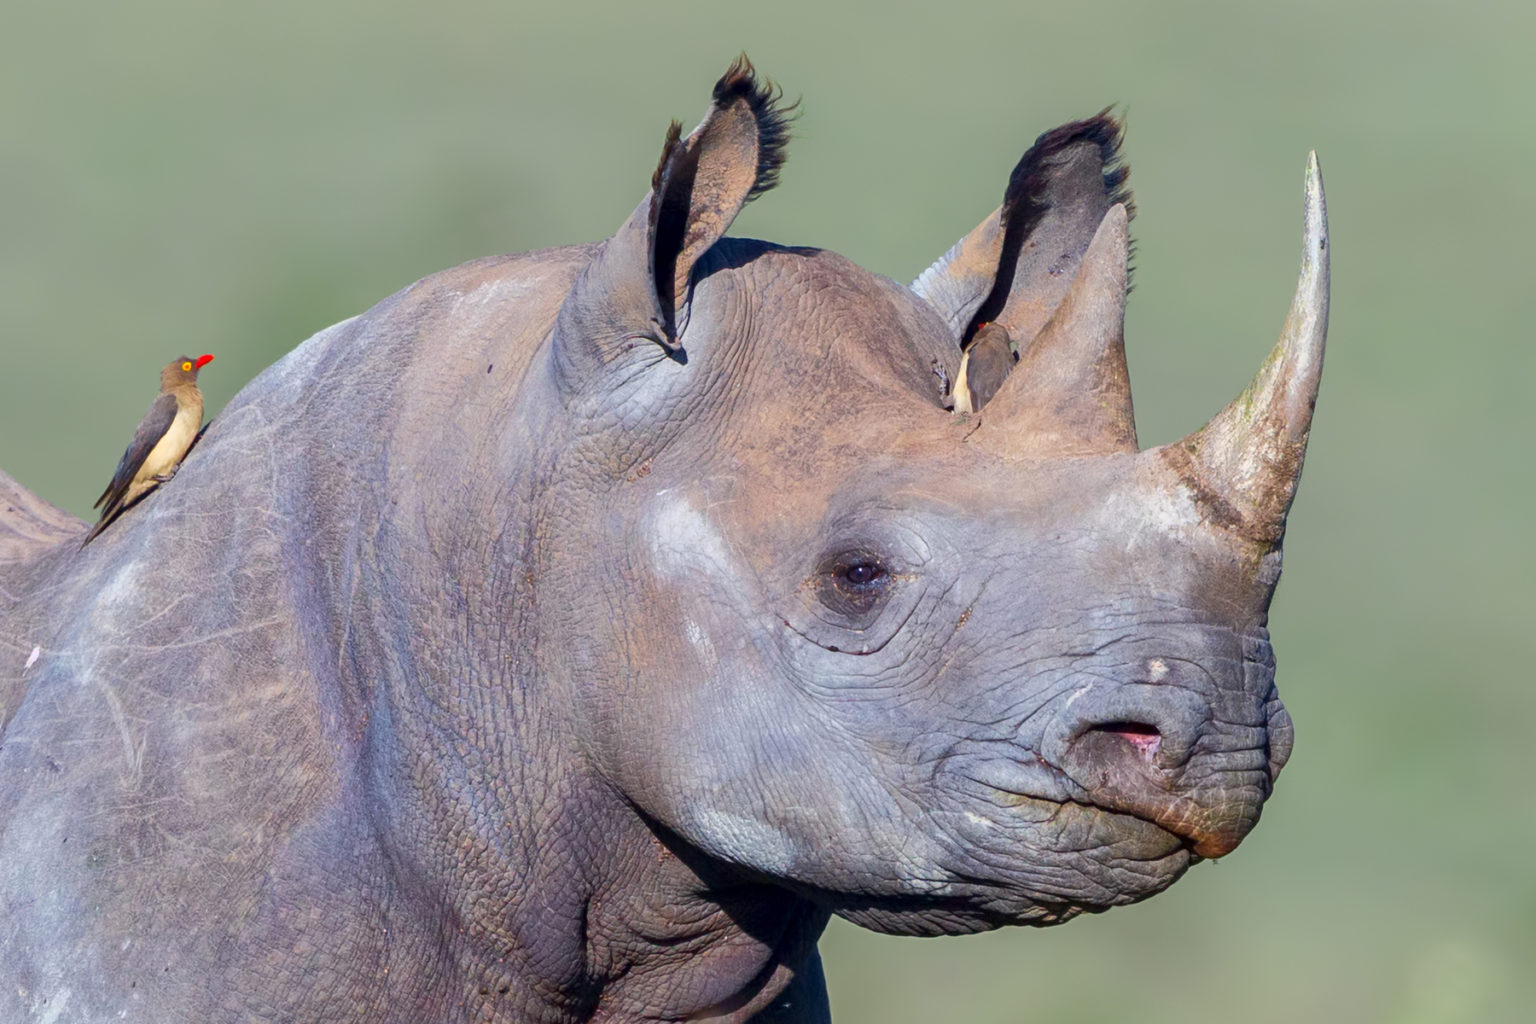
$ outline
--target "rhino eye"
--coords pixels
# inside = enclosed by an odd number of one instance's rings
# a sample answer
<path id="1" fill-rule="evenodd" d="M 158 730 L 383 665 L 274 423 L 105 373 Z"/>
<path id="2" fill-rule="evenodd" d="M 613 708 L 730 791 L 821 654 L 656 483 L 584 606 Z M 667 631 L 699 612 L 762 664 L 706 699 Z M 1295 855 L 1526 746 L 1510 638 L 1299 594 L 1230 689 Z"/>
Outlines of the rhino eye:
<path id="1" fill-rule="evenodd" d="M 780 607 L 782 623 L 802 639 L 832 653 L 868 656 L 884 648 L 910 618 L 926 590 L 920 555 L 915 559 L 899 535 L 893 541 L 852 537 L 827 548 L 795 590 L 793 598 Z"/>
<path id="2" fill-rule="evenodd" d="M 877 557 L 861 553 L 850 553 L 831 560 L 824 566 L 819 594 L 822 603 L 835 612 L 851 618 L 859 618 L 868 614 L 885 596 L 892 578 L 891 574 Z"/>
<path id="3" fill-rule="evenodd" d="M 861 562 L 848 566 L 841 572 L 841 577 L 850 587 L 861 588 L 870 585 L 885 575 L 884 571 L 878 563 L 872 562 Z"/>

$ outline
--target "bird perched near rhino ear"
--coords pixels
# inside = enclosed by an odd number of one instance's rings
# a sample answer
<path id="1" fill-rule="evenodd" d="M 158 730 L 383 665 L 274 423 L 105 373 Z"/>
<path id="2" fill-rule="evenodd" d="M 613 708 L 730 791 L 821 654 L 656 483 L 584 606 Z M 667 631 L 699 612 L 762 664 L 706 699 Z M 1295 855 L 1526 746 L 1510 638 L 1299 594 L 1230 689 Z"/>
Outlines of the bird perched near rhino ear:
<path id="1" fill-rule="evenodd" d="M 980 326 L 964 350 L 953 389 L 954 411 L 961 413 L 978 413 L 997 391 L 1017 360 L 1008 331 L 1002 325 L 992 322 Z"/>
<path id="2" fill-rule="evenodd" d="M 160 373 L 160 393 L 142 420 L 121 459 L 111 481 L 93 507 L 102 507 L 101 518 L 83 540 L 82 548 L 98 535 L 129 507 L 160 484 L 170 480 L 197 437 L 202 423 L 203 399 L 197 384 L 197 375 L 201 368 L 214 359 L 213 355 L 205 354 L 196 358 L 182 356 L 166 366 Z"/>

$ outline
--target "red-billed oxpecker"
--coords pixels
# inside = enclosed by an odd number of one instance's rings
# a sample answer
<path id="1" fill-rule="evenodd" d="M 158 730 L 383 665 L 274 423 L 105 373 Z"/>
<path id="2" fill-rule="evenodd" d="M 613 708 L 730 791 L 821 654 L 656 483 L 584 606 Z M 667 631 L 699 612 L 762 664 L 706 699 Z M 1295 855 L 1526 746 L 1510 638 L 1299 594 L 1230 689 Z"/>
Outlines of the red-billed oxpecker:
<path id="1" fill-rule="evenodd" d="M 1008 332 L 1001 324 L 987 323 L 982 325 L 964 349 L 953 391 L 954 411 L 961 413 L 976 413 L 990 401 L 1018 360 Z"/>
<path id="2" fill-rule="evenodd" d="M 195 359 L 184 355 L 166 366 L 160 373 L 160 393 L 140 423 L 109 484 L 93 507 L 102 507 L 101 517 L 82 543 L 83 548 L 125 510 L 158 485 L 171 479 L 199 433 L 203 415 L 203 399 L 197 384 L 197 375 L 201 368 L 215 358 L 205 353 Z"/>

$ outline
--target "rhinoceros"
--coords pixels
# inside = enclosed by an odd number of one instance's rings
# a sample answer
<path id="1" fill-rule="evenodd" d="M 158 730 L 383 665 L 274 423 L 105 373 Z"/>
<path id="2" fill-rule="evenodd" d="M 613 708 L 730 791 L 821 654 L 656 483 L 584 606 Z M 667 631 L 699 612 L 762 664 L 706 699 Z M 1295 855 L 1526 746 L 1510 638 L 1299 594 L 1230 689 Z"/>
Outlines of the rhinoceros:
<path id="1" fill-rule="evenodd" d="M 1315 158 L 1308 163 L 1300 282 L 1279 342 L 1248 390 L 1201 429 L 1176 443 L 1138 450 L 1122 342 L 1130 211 L 1117 122 L 1107 112 L 1042 134 L 1011 173 L 1001 205 L 908 287 L 826 251 L 724 236 L 742 206 L 774 185 L 788 136 L 781 95 L 740 61 L 716 84 L 705 119 L 686 137 L 674 122 L 647 195 L 606 242 L 484 259 L 427 278 L 300 345 L 245 388 L 218 417 L 176 476 L 83 549 L 85 525 L 3 478 L 0 524 L 0 1015 L 6 1021 L 820 1021 L 830 1014 L 816 941 L 833 913 L 880 932 L 930 936 L 1060 922 L 1158 894 L 1198 861 L 1228 854 L 1252 828 L 1293 743 L 1265 625 L 1319 381 L 1327 316 L 1328 259 L 1323 192 Z M 1018 361 L 977 411 L 950 410 L 965 345 L 984 323 L 1005 327 Z"/>

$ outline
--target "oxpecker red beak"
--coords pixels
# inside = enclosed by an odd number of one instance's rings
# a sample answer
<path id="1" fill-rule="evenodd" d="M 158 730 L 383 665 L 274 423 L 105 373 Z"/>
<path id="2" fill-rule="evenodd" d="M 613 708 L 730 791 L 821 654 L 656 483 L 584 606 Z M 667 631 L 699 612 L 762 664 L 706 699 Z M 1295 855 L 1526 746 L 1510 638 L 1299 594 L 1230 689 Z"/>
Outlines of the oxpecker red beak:
<path id="1" fill-rule="evenodd" d="M 200 369 L 209 362 L 213 361 L 214 357 L 212 354 L 204 354 L 197 358 L 194 369 Z"/>

